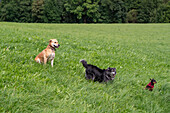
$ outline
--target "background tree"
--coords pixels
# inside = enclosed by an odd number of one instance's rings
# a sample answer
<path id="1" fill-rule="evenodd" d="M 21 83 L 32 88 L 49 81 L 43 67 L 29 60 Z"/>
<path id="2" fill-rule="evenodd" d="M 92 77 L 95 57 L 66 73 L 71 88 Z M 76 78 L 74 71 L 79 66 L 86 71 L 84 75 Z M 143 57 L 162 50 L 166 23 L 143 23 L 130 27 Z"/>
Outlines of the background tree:
<path id="1" fill-rule="evenodd" d="M 21 22 L 34 22 L 43 23 L 41 22 L 50 23 L 122 23 L 126 22 L 145 23 L 161 23 L 165 22 L 169 23 L 170 21 L 170 1 L 168 0 L 0 0 L 0 21 Z"/>
<path id="2" fill-rule="evenodd" d="M 166 0 L 168 1 L 164 0 L 162 2 L 164 3 L 160 4 L 159 8 L 158 9 L 158 13 L 157 11 L 158 15 L 157 18 L 158 16 L 158 22 L 160 23 L 164 22 L 165 23 L 170 23 L 170 1 Z"/>
<path id="3" fill-rule="evenodd" d="M 45 3 L 44 10 L 45 18 L 45 22 L 52 23 L 60 23 L 62 18 L 61 18 L 63 10 L 63 1 L 61 0 L 46 0 Z"/>
<path id="4" fill-rule="evenodd" d="M 66 3 L 65 3 L 64 7 L 65 5 L 66 12 L 70 13 L 71 15 L 75 15 L 76 17 L 76 23 L 77 21 L 80 22 L 88 23 L 91 22 L 97 22 L 97 20 L 100 15 L 98 11 L 99 6 L 98 4 L 99 0 L 73 0 L 71 1 L 70 1 Z"/>
<path id="5" fill-rule="evenodd" d="M 32 0 L 22 0 L 19 5 L 20 6 L 19 9 L 19 22 L 32 22 L 32 13 L 31 15 L 32 11 L 31 13 L 32 9 Z"/>
<path id="6" fill-rule="evenodd" d="M 19 8 L 19 1 L 18 0 L 14 1 L 13 0 L 9 1 L 11 0 L 4 1 L 6 0 L 2 0 L 1 2 L 1 6 L 2 5 L 0 10 L 2 10 L 0 12 L 1 16 L 0 16 L 2 21 L 14 22 L 18 22 L 19 20 L 18 21 L 19 16 L 18 12 Z"/>
<path id="7" fill-rule="evenodd" d="M 138 10 L 138 22 L 141 23 L 150 23 L 157 22 L 157 14 L 158 0 L 142 0 L 140 6 L 140 8 Z"/>
<path id="8" fill-rule="evenodd" d="M 136 23 L 137 21 L 137 10 L 134 9 L 130 10 L 127 14 L 126 18 L 126 22 L 131 23 Z"/>
<path id="9" fill-rule="evenodd" d="M 63 13 L 62 14 L 63 22 L 70 23 L 74 23 L 78 22 L 77 16 L 73 13 L 72 9 L 75 9 L 76 7 L 76 5 L 74 5 L 74 1 L 69 0 L 65 0 L 64 5 Z"/>
<path id="10" fill-rule="evenodd" d="M 99 3 L 99 9 L 100 17 L 98 21 L 98 22 L 103 23 L 111 23 L 112 21 L 110 17 L 110 11 L 108 6 L 111 4 L 107 2 L 110 2 L 110 0 L 101 0 Z"/>
<path id="11" fill-rule="evenodd" d="M 105 21 L 112 23 L 120 23 L 125 22 L 126 12 L 125 3 L 121 0 L 101 0 L 101 5 L 102 9 L 106 12 L 104 12 L 101 10 L 100 9 L 101 16 L 100 20 Z"/>
<path id="12" fill-rule="evenodd" d="M 32 20 L 33 22 L 37 22 L 41 23 L 44 22 L 45 19 L 44 14 L 44 0 L 34 0 L 32 4 Z"/>

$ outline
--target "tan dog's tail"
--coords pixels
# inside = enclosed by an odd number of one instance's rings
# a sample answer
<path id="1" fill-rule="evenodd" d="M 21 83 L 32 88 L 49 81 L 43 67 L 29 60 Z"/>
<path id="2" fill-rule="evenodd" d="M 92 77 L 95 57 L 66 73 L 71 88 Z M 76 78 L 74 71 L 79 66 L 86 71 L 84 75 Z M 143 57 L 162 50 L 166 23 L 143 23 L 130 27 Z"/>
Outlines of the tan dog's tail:
<path id="1" fill-rule="evenodd" d="M 37 63 L 41 63 L 40 59 L 36 57 L 35 60 Z"/>

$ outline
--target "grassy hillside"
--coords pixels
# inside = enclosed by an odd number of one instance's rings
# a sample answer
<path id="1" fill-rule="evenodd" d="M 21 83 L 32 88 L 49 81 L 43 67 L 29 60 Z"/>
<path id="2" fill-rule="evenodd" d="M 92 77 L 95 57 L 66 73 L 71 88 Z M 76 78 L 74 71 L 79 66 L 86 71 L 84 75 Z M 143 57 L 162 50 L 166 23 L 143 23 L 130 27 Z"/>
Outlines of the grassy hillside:
<path id="1" fill-rule="evenodd" d="M 170 24 L 36 24 L 0 23 L 0 112 L 43 112 L 45 113 L 50 112 L 65 113 L 75 112 L 79 113 L 83 112 L 92 113 L 101 113 L 105 112 L 122 113 L 131 112 L 135 113 L 139 112 L 146 113 L 167 113 L 169 110 L 170 104 L 168 99 L 170 90 L 169 84 L 170 80 L 169 74 L 170 54 L 170 31 L 169 33 Z M 79 64 L 80 59 L 85 59 L 88 63 L 96 65 L 101 68 L 114 67 L 117 69 L 117 74 L 115 79 L 112 83 L 104 84 L 85 80 L 85 70 L 80 62 Z M 54 60 L 54 68 L 51 67 L 50 63 L 44 66 L 36 63 L 34 59 L 48 44 L 49 39 L 54 38 L 58 39 L 60 46 L 56 51 L 56 56 Z M 142 89 L 150 82 L 150 78 L 156 79 L 157 83 L 152 92 Z"/>

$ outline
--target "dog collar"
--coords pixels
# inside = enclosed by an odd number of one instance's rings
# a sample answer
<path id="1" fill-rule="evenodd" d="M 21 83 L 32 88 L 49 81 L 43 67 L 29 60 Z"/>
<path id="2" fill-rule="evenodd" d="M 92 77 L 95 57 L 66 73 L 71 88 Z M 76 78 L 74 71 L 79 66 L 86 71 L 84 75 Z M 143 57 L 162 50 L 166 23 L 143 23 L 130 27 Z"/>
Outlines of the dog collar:
<path id="1" fill-rule="evenodd" d="M 54 49 L 53 47 L 52 50 L 56 51 L 55 47 Z"/>
<path id="2" fill-rule="evenodd" d="M 56 49 L 50 45 L 48 46 L 50 46 L 52 50 L 56 51 Z"/>

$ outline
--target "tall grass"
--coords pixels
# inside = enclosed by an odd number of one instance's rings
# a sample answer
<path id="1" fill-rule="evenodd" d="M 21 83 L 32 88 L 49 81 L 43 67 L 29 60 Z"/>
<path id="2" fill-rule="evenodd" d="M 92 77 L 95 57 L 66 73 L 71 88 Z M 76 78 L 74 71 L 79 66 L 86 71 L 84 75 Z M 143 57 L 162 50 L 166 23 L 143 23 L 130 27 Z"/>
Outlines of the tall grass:
<path id="1" fill-rule="evenodd" d="M 146 113 L 167 113 L 170 111 L 169 94 L 170 89 L 169 84 L 170 79 L 169 75 L 170 53 L 170 31 L 169 33 L 170 25 L 168 24 L 38 24 L 0 23 L 0 94 L 0 112 L 58 112 L 75 112 L 100 113 L 104 112 L 123 113 L 130 112 L 135 113 L 139 112 Z M 104 84 L 85 80 L 85 70 L 80 62 L 79 64 L 80 59 L 85 59 L 88 63 L 96 65 L 101 68 L 114 67 L 117 69 L 117 74 L 115 79 L 112 83 Z M 54 38 L 58 39 L 60 46 L 56 51 L 56 56 L 54 60 L 54 67 L 52 68 L 50 64 L 44 65 L 37 64 L 34 59 L 48 44 L 49 39 L 53 39 Z M 149 82 L 150 77 L 158 80 L 152 92 L 143 89 Z"/>

